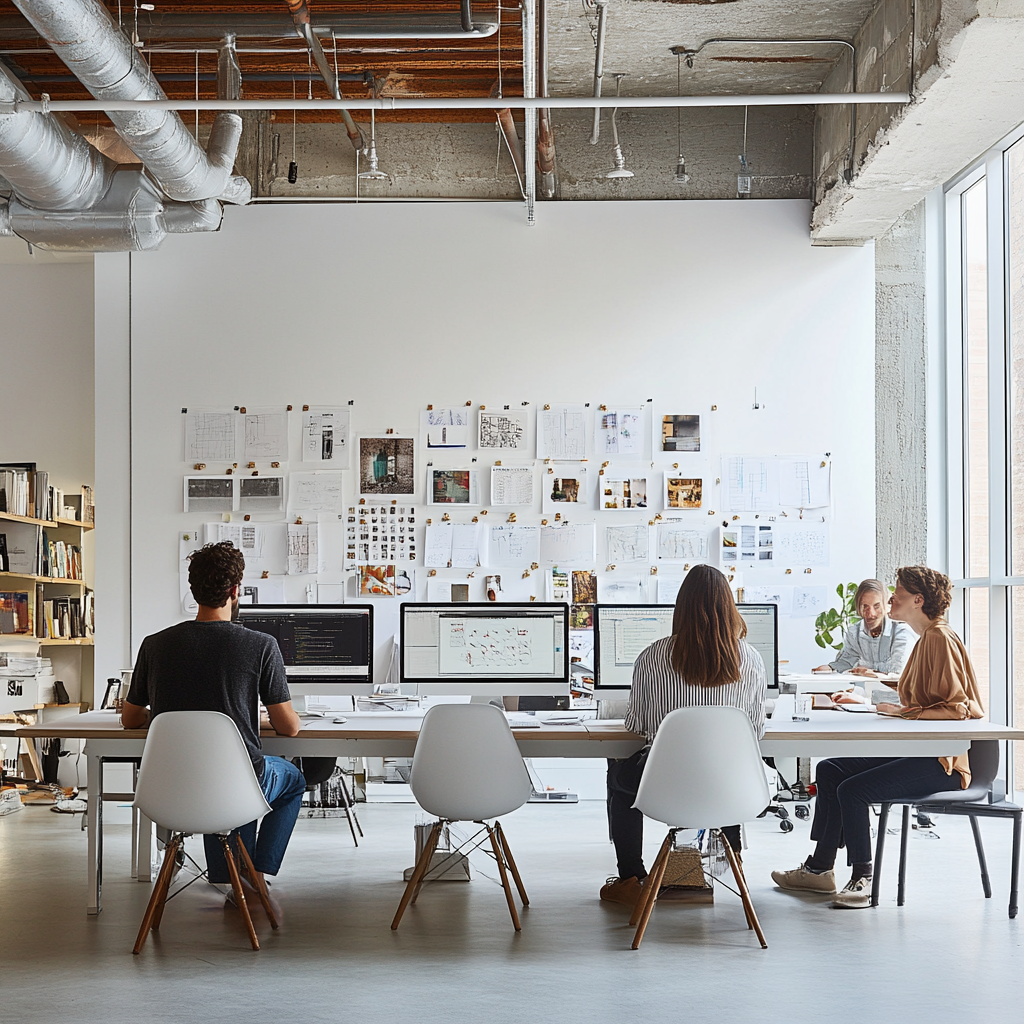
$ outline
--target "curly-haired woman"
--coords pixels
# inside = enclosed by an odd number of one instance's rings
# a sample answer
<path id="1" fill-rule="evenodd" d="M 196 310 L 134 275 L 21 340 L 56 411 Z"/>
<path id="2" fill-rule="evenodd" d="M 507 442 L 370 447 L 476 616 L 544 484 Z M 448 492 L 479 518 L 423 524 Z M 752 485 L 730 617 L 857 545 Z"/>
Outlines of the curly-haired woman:
<path id="1" fill-rule="evenodd" d="M 851 881 L 836 895 L 833 906 L 851 909 L 869 907 L 872 871 L 869 807 L 873 803 L 913 799 L 958 786 L 965 789 L 971 781 L 967 754 L 949 757 L 863 758 L 837 758 L 819 762 L 816 773 L 817 796 L 810 837 L 817 842 L 812 855 L 795 870 L 771 872 L 773 880 L 783 889 L 831 893 L 835 891 L 834 865 L 839 847 L 845 844 L 852 873 Z M 878 714 L 923 720 L 960 720 L 981 718 L 983 713 L 975 675 L 965 646 L 943 618 L 952 598 L 952 585 L 947 576 L 922 566 L 897 569 L 897 585 L 890 601 L 890 618 L 907 623 L 919 637 L 905 665 L 898 686 L 899 704 L 878 704 Z"/>

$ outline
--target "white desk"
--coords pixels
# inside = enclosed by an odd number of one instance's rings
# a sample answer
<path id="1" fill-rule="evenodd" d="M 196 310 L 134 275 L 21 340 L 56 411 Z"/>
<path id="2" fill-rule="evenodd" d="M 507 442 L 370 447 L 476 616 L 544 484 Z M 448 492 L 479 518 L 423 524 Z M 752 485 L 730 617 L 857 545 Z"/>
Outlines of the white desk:
<path id="1" fill-rule="evenodd" d="M 792 722 L 792 698 L 780 697 L 760 745 L 764 756 L 946 756 L 965 752 L 973 739 L 1024 740 L 1024 730 L 979 721 L 955 722 L 917 722 L 836 711 L 811 711 L 809 722 Z M 412 756 L 422 716 L 416 713 L 347 712 L 345 724 L 335 724 L 327 719 L 305 720 L 298 736 L 288 738 L 265 732 L 261 737 L 264 753 L 287 757 L 304 756 L 349 757 Z M 85 738 L 88 770 L 88 914 L 100 913 L 102 872 L 100 834 L 102 810 L 98 795 L 103 757 L 141 757 L 147 732 L 121 729 L 115 712 L 96 711 L 17 730 L 21 737 Z M 643 745 L 644 739 L 626 731 L 622 722 L 593 720 L 572 726 L 557 725 L 512 731 L 523 757 L 584 757 L 615 758 L 628 757 Z M 139 850 L 141 881 L 143 859 L 149 852 Z"/>

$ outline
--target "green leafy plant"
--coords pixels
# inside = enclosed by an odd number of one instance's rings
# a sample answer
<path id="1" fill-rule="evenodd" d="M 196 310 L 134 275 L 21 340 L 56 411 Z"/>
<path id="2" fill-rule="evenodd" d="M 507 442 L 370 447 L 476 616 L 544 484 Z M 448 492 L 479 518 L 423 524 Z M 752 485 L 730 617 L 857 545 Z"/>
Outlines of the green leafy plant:
<path id="1" fill-rule="evenodd" d="M 847 628 L 859 620 L 854 603 L 858 585 L 853 581 L 845 585 L 839 584 L 836 589 L 839 600 L 839 608 L 833 607 L 819 614 L 815 620 L 815 641 L 820 648 L 830 647 L 839 653 L 843 647 L 843 637 Z"/>

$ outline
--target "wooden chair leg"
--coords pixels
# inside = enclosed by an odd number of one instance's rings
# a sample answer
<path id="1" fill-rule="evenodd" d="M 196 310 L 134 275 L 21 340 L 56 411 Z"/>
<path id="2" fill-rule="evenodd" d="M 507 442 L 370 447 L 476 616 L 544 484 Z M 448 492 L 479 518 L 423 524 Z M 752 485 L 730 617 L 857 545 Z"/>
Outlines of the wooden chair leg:
<path id="1" fill-rule="evenodd" d="M 653 878 L 647 900 L 637 926 L 631 946 L 633 950 L 638 949 L 657 900 L 657 895 L 667 868 L 668 856 L 667 851 L 665 855 L 657 866 L 656 872 L 652 869 Z"/>
<path id="2" fill-rule="evenodd" d="M 240 835 L 237 835 L 237 843 L 242 866 L 259 897 L 272 928 L 276 931 L 280 926 L 275 912 L 271 904 L 265 880 L 262 873 L 256 871 L 249 854 Z"/>
<path id="3" fill-rule="evenodd" d="M 434 854 L 436 852 L 444 827 L 443 823 L 439 823 L 439 828 L 428 837 L 428 849 L 425 851 L 426 855 L 422 872 L 419 880 L 413 890 L 411 902 L 414 906 L 417 901 L 424 883 L 430 871 Z"/>
<path id="4" fill-rule="evenodd" d="M 897 906 L 903 906 L 905 895 L 906 870 L 910 825 L 911 806 L 906 803 L 903 807 L 901 832 L 900 859 L 898 877 Z"/>
<path id="5" fill-rule="evenodd" d="M 650 872 L 645 880 L 629 921 L 630 926 L 636 926 L 652 897 L 656 898 L 657 888 L 654 884 L 662 863 L 667 861 L 673 839 L 673 833 L 669 832 L 661 847 Z"/>
<path id="6" fill-rule="evenodd" d="M 494 827 L 499 839 L 508 867 L 511 872 L 522 902 L 524 906 L 529 906 L 529 899 L 514 860 L 505 834 L 500 824 L 496 822 Z"/>
<path id="7" fill-rule="evenodd" d="M 502 886 L 504 890 L 509 911 L 516 931 L 521 931 L 521 925 L 515 905 L 511 887 L 506 869 L 503 853 L 496 830 L 488 826 L 486 827 L 497 863 Z"/>
<path id="8" fill-rule="evenodd" d="M 133 951 L 135 955 L 139 954 L 152 927 L 156 914 L 166 897 L 166 889 L 169 885 L 169 880 L 172 873 L 177 846 L 180 841 L 176 835 L 167 846 L 165 850 L 164 860 L 148 904 Z"/>
<path id="9" fill-rule="evenodd" d="M 726 855 L 732 869 L 739 890 L 748 922 L 753 928 L 758 938 L 762 948 L 767 948 L 767 943 L 753 907 L 743 872 L 737 862 L 735 854 L 728 842 L 724 843 Z"/>
<path id="10" fill-rule="evenodd" d="M 227 864 L 236 903 L 247 929 L 253 950 L 259 950 L 260 946 L 246 901 L 237 866 L 226 836 L 218 836 L 221 842 Z"/>
<path id="11" fill-rule="evenodd" d="M 168 847 L 173 847 L 171 864 L 170 869 L 163 877 L 162 889 L 159 902 L 156 906 L 154 917 L 151 926 L 151 930 L 158 931 L 162 920 L 162 916 L 168 897 L 169 891 L 174 879 L 178 851 L 183 845 L 185 836 L 181 835 L 175 843 L 175 837 L 171 837 Z"/>
<path id="12" fill-rule="evenodd" d="M 391 925 L 391 930 L 397 930 L 406 909 L 412 900 L 414 892 L 418 892 L 419 886 L 428 866 L 443 823 L 438 820 L 434 825 L 406 886 L 403 896 Z"/>
<path id="13" fill-rule="evenodd" d="M 871 907 L 877 907 L 879 902 L 881 872 L 884 847 L 884 842 L 890 805 L 889 803 L 882 803 L 879 810 L 878 825 L 872 882 L 871 901 Z"/>

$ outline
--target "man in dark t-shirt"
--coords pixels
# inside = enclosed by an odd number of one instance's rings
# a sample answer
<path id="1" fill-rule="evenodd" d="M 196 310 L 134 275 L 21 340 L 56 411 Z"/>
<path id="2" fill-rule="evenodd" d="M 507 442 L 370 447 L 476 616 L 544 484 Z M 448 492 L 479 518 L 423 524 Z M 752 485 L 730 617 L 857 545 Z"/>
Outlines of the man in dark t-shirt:
<path id="1" fill-rule="evenodd" d="M 305 785 L 301 773 L 289 760 L 261 754 L 259 704 L 264 704 L 276 733 L 295 737 L 301 722 L 291 704 L 283 660 L 277 642 L 271 636 L 247 629 L 235 622 L 244 565 L 243 555 L 230 542 L 207 545 L 190 556 L 189 583 L 199 607 L 196 620 L 178 624 L 145 638 L 139 650 L 121 717 L 125 728 L 141 728 L 162 712 L 203 710 L 221 712 L 235 721 L 271 810 L 262 820 L 257 839 L 255 820 L 236 831 L 252 858 L 257 874 L 277 875 L 298 814 Z M 216 836 L 204 836 L 209 882 L 222 885 L 229 882 L 228 868 Z"/>

